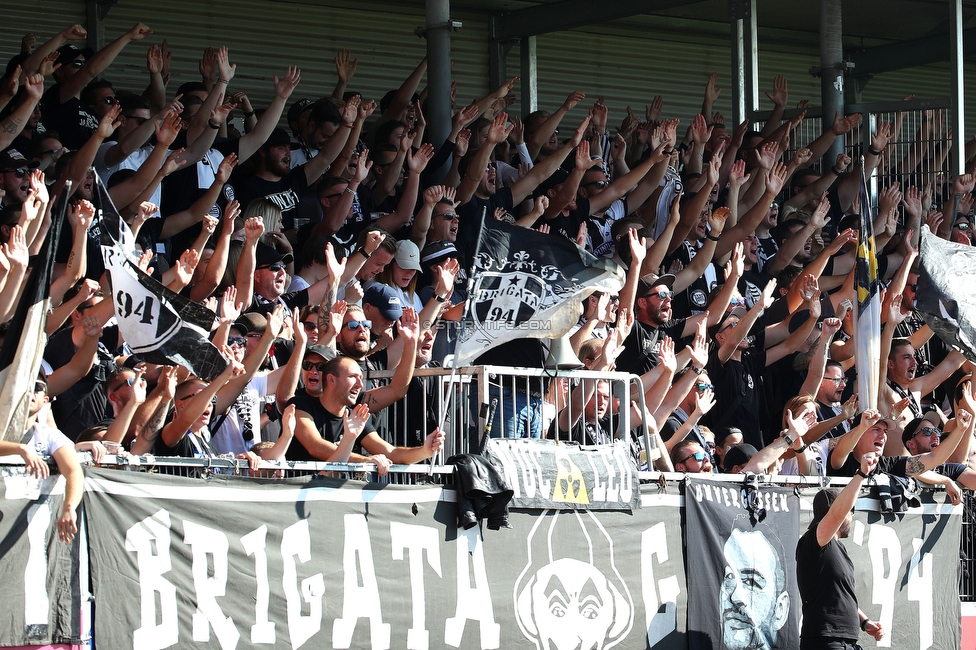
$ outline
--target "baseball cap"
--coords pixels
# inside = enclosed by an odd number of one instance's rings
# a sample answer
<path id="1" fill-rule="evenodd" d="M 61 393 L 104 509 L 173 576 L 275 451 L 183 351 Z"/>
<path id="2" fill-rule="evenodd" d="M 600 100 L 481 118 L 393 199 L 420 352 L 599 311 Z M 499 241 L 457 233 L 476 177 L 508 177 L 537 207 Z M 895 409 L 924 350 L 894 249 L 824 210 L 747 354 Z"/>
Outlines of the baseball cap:
<path id="1" fill-rule="evenodd" d="M 438 241 L 427 244 L 421 253 L 421 263 L 426 267 L 430 267 L 450 257 L 458 257 L 458 252 L 454 244 L 448 241 Z"/>
<path id="2" fill-rule="evenodd" d="M 713 336 L 724 328 L 727 321 L 730 317 L 734 317 L 741 319 L 747 312 L 746 308 L 740 305 L 736 305 L 735 307 L 726 311 L 717 324 L 709 328 L 709 333 Z"/>
<path id="3" fill-rule="evenodd" d="M 260 268 L 267 267 L 273 264 L 280 262 L 287 264 L 293 262 L 294 256 L 290 253 L 281 253 L 272 247 L 261 242 L 258 242 L 255 255 L 256 264 L 256 268 Z"/>
<path id="4" fill-rule="evenodd" d="M 398 242 L 397 252 L 395 258 L 397 265 L 406 270 L 411 269 L 418 271 L 422 270 L 420 263 L 421 256 L 420 251 L 416 244 L 409 240 L 402 240 Z"/>
<path id="5" fill-rule="evenodd" d="M 289 123 L 297 120 L 301 114 L 312 106 L 314 102 L 310 99 L 306 98 L 301 98 L 294 102 L 290 107 L 287 114 L 287 120 Z"/>
<path id="6" fill-rule="evenodd" d="M 248 312 L 240 316 L 235 322 L 233 327 L 241 331 L 245 334 L 256 333 L 264 333 L 267 327 L 267 319 L 262 313 Z"/>
<path id="7" fill-rule="evenodd" d="M 0 153 L 0 170 L 6 171 L 20 168 L 35 169 L 40 165 L 37 161 L 30 161 L 18 150 L 14 148 L 9 148 Z"/>
<path id="8" fill-rule="evenodd" d="M 663 284 L 671 289 L 676 278 L 673 274 L 658 275 L 651 273 L 644 276 L 639 280 L 638 289 L 638 297 L 642 296 L 649 292 L 654 287 Z"/>
<path id="9" fill-rule="evenodd" d="M 758 453 L 757 449 L 753 445 L 746 443 L 742 443 L 734 446 L 726 452 L 724 463 L 724 468 L 726 472 L 731 472 L 733 467 L 747 464 L 754 455 Z"/>
<path id="10" fill-rule="evenodd" d="M 55 64 L 68 65 L 74 61 L 80 56 L 84 56 L 86 60 L 92 57 L 95 52 L 90 48 L 81 49 L 71 44 L 66 44 L 57 50 L 59 55 Z"/>
<path id="11" fill-rule="evenodd" d="M 277 146 L 291 145 L 291 138 L 285 130 L 280 128 L 275 128 L 266 141 L 263 146 L 266 148 Z"/>
<path id="12" fill-rule="evenodd" d="M 362 300 L 364 307 L 367 303 L 377 309 L 382 317 L 390 321 L 395 321 L 399 319 L 403 311 L 402 304 L 398 294 L 393 288 L 381 283 L 373 283 L 365 292 Z"/>
<path id="13" fill-rule="evenodd" d="M 317 344 L 308 347 L 305 351 L 306 358 L 310 354 L 315 354 L 328 361 L 336 357 L 336 351 L 325 345 Z"/>

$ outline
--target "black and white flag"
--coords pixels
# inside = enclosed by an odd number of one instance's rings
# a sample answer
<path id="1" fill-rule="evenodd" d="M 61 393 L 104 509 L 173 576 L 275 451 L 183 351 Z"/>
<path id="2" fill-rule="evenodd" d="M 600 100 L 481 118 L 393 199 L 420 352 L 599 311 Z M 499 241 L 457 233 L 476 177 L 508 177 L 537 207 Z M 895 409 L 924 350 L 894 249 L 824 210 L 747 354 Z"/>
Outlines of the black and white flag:
<path id="1" fill-rule="evenodd" d="M 623 274 L 615 263 L 607 259 L 598 259 L 564 237 L 542 233 L 486 218 L 473 265 L 474 287 L 468 299 L 471 301 L 455 353 L 455 363 L 460 366 L 468 364 L 488 349 L 518 338 L 557 338 L 566 334 L 579 318 L 582 300 L 595 290 L 607 292 L 619 291 L 623 285 Z"/>
<path id="2" fill-rule="evenodd" d="M 30 260 L 30 268 L 24 289 L 0 351 L 0 424 L 3 440 L 20 442 L 24 435 L 28 410 L 47 341 L 46 326 L 48 309 L 50 305 L 49 291 L 57 244 L 65 217 L 70 189 L 69 183 L 52 209 L 52 221 L 44 245 L 36 256 Z"/>
<path id="3" fill-rule="evenodd" d="M 924 224 L 921 231 L 919 279 L 916 294 L 916 307 L 925 321 L 945 343 L 957 349 L 972 361 L 976 362 L 976 301 L 973 297 L 973 288 L 976 284 L 976 248 L 944 240 L 932 233 Z"/>
<path id="4" fill-rule="evenodd" d="M 103 185 L 96 175 L 96 204 L 101 240 L 102 256 L 109 279 L 118 324 L 129 350 L 140 359 L 149 363 L 186 366 L 195 374 L 207 380 L 214 379 L 226 366 L 226 361 L 207 337 L 217 315 L 202 305 L 172 291 L 140 269 L 136 263 L 138 256 L 131 231 L 120 217 Z"/>

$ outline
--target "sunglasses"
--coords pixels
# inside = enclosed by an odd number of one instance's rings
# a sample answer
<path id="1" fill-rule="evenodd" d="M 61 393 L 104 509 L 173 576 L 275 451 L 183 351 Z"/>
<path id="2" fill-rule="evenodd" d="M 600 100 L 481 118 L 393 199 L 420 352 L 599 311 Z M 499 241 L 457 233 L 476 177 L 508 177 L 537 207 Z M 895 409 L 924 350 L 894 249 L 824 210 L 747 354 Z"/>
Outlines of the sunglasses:
<path id="1" fill-rule="evenodd" d="M 279 261 L 278 263 L 274 263 L 266 266 L 257 267 L 269 270 L 274 273 L 276 273 L 285 269 L 285 265 Z"/>
<path id="2" fill-rule="evenodd" d="M 703 462 L 708 456 L 703 452 L 696 452 L 692 454 L 679 461 L 679 463 L 684 463 L 693 458 L 699 462 Z"/>
<path id="3" fill-rule="evenodd" d="M 244 347 L 246 343 L 245 337 L 228 337 L 227 344 L 231 346 Z"/>
<path id="4" fill-rule="evenodd" d="M 10 173 L 14 174 L 18 178 L 24 178 L 29 172 L 29 170 L 25 168 L 17 168 L 15 169 L 10 169 L 6 170 L 5 169 L 6 173 Z"/>
<path id="5" fill-rule="evenodd" d="M 709 383 L 702 382 L 698 382 L 696 385 L 698 391 L 703 393 L 705 390 L 714 389 L 714 385 Z"/>
<path id="6" fill-rule="evenodd" d="M 325 363 L 318 363 L 306 361 L 302 363 L 302 369 L 306 371 L 316 371 L 320 373 L 324 372 L 326 365 Z"/>
<path id="7" fill-rule="evenodd" d="M 445 220 L 452 221 L 460 217 L 455 213 L 448 213 L 442 213 L 434 216 L 437 217 L 441 217 Z"/>
<path id="8" fill-rule="evenodd" d="M 824 380 L 833 382 L 838 385 L 845 385 L 848 383 L 848 379 L 845 377 L 836 378 L 824 377 Z"/>
<path id="9" fill-rule="evenodd" d="M 669 299 L 673 297 L 673 292 L 668 290 L 662 290 L 660 291 L 648 293 L 642 297 L 647 298 L 654 296 L 663 301 Z"/>
<path id="10" fill-rule="evenodd" d="M 303 322 L 303 326 L 306 331 L 312 331 L 316 330 L 318 326 L 316 322 L 312 322 L 310 321 L 308 322 Z"/>
<path id="11" fill-rule="evenodd" d="M 47 390 L 47 386 L 45 383 L 41 382 L 36 382 L 34 387 L 34 391 L 35 393 L 40 392 L 46 392 Z"/>
<path id="12" fill-rule="evenodd" d="M 915 435 L 921 435 L 927 437 L 940 434 L 942 432 L 938 429 L 933 427 L 920 427 Z"/>
<path id="13" fill-rule="evenodd" d="M 956 223 L 953 227 L 963 231 L 971 229 L 970 228 L 970 224 L 965 222 L 959 222 L 961 223 Z"/>
<path id="14" fill-rule="evenodd" d="M 605 188 L 610 185 L 610 180 L 600 180 L 581 184 L 585 187 L 592 185 L 596 186 L 597 189 L 601 189 Z"/>
<path id="15" fill-rule="evenodd" d="M 197 392 L 186 396 L 182 398 L 177 398 L 177 401 L 185 401 L 193 398 L 200 394 L 201 390 Z M 215 407 L 217 404 L 217 396 L 215 395 L 210 399 L 211 404 Z"/>
<path id="16" fill-rule="evenodd" d="M 80 68 L 84 66 L 85 62 L 86 61 L 80 60 L 76 60 L 71 63 L 72 68 L 73 67 Z"/>
<path id="17" fill-rule="evenodd" d="M 911 291 L 916 292 L 917 290 L 917 284 L 907 284 L 906 287 L 906 289 L 910 289 Z"/>
<path id="18" fill-rule="evenodd" d="M 372 324 L 370 320 L 366 320 L 358 321 L 354 320 L 347 322 L 346 327 L 350 330 L 356 330 L 361 326 L 365 329 L 371 329 Z"/>
<path id="19" fill-rule="evenodd" d="M 112 96 L 108 96 L 100 100 L 104 103 L 110 106 L 115 105 L 118 101 L 116 97 Z"/>

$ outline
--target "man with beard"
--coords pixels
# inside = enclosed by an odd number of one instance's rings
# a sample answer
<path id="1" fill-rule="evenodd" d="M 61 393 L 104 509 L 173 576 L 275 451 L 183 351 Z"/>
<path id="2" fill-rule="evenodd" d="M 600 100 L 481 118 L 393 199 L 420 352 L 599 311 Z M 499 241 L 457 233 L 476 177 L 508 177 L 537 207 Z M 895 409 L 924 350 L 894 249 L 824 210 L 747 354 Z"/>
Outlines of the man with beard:
<path id="1" fill-rule="evenodd" d="M 363 388 L 363 375 L 358 363 L 351 358 L 339 356 L 326 363 L 321 372 L 323 379 L 321 395 L 296 396 L 291 402 L 296 406 L 296 425 L 295 438 L 287 453 L 288 460 L 331 460 L 338 449 L 345 430 L 346 418 L 356 406 Z M 443 435 L 438 429 L 426 437 L 422 447 L 395 447 L 381 438 L 370 422 L 365 422 L 356 437 L 356 443 L 369 457 L 354 453 L 349 456 L 349 462 L 371 462 L 375 464 L 379 473 L 384 475 L 391 464 L 412 464 L 432 457 L 443 445 Z"/>
<path id="2" fill-rule="evenodd" d="M 831 489 L 819 491 L 813 502 L 814 517 L 808 529 L 800 539 L 796 547 L 797 579 L 802 605 L 801 650 L 830 650 L 855 646 L 860 631 L 864 631 L 879 641 L 884 635 L 884 630 L 880 623 L 872 621 L 859 609 L 855 589 L 854 565 L 840 540 L 849 536 L 853 520 L 853 509 L 863 481 L 875 468 L 878 462 L 877 455 L 863 456 L 855 475 L 843 490 Z"/>
<path id="3" fill-rule="evenodd" d="M 777 647 L 776 639 L 778 632 L 788 621 L 790 609 L 790 598 L 780 554 L 761 530 L 741 530 L 734 527 L 724 546 L 724 556 L 726 561 L 725 574 L 720 591 L 720 608 L 722 612 L 723 647 L 729 650 L 769 650 Z"/>
<path id="4" fill-rule="evenodd" d="M 886 384 L 881 386 L 879 392 L 879 409 L 883 412 L 896 413 L 900 411 L 905 419 L 910 419 L 922 416 L 921 398 L 930 393 L 946 380 L 961 366 L 965 359 L 961 353 L 954 350 L 949 353 L 943 361 L 930 372 L 919 377 L 916 373 L 918 368 L 913 345 L 908 339 L 895 339 L 892 343 L 887 360 L 887 373 Z M 899 420 L 893 423 L 893 436 L 885 450 L 888 455 L 897 455 L 903 453 L 898 444 L 898 436 L 906 420 Z M 905 402 L 900 409 L 895 409 L 895 403 Z"/>

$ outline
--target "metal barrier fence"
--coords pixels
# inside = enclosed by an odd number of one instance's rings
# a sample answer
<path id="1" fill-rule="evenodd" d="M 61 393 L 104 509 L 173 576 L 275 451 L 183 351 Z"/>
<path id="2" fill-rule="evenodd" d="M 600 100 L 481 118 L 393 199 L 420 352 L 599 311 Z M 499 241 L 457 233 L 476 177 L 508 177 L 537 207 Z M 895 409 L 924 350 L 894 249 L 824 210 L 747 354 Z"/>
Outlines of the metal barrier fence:
<path id="1" fill-rule="evenodd" d="M 845 152 L 855 159 L 871 145 L 871 136 L 882 123 L 890 123 L 893 127 L 893 140 L 885 151 L 881 162 L 870 183 L 872 199 L 876 204 L 878 191 L 899 182 L 903 191 L 911 185 L 923 189 L 927 183 L 932 183 L 934 207 L 939 207 L 944 199 L 941 195 L 941 187 L 951 175 L 949 154 L 950 146 L 951 98 L 934 98 L 846 105 L 846 114 L 861 113 L 861 123 L 845 136 Z M 805 120 L 794 133 L 785 158 L 790 159 L 799 148 L 806 147 L 822 134 L 820 106 L 807 108 Z M 761 129 L 771 113 L 764 111 L 753 115 L 754 128 Z M 784 118 L 794 117 L 800 113 L 799 108 L 784 111 Z"/>
<path id="2" fill-rule="evenodd" d="M 479 453 L 488 437 L 538 437 L 570 441 L 572 435 L 552 430 L 552 423 L 560 410 L 566 408 L 569 421 L 602 428 L 615 437 L 635 440 L 642 451 L 654 445 L 643 429 L 631 436 L 631 401 L 643 414 L 645 405 L 644 389 L 640 377 L 628 374 L 585 371 L 549 371 L 541 369 L 492 366 L 460 367 L 453 378 L 451 369 L 417 369 L 407 396 L 389 407 L 377 420 L 378 433 L 392 444 L 400 446 L 418 446 L 435 427 L 440 426 L 445 434 L 444 458 L 461 453 Z M 610 394 L 606 418 L 597 413 L 596 397 L 590 407 L 570 399 L 572 392 L 585 390 Z M 375 386 L 388 384 L 395 371 L 370 371 L 367 377 Z"/>

